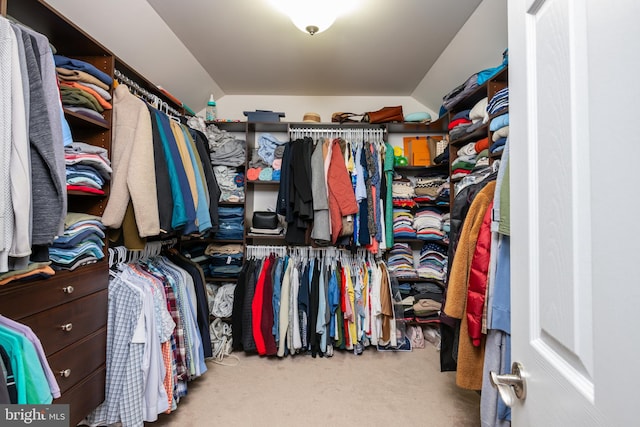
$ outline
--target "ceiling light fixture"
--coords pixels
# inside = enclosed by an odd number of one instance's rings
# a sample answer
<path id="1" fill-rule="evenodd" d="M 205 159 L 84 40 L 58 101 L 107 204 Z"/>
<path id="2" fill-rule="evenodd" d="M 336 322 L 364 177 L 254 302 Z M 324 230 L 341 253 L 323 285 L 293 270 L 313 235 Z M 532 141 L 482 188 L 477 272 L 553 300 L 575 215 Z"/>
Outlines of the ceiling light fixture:
<path id="1" fill-rule="evenodd" d="M 361 0 L 270 0 L 270 3 L 277 9 L 289 17 L 295 26 L 304 32 L 313 35 L 320 33 L 328 29 L 335 22 L 336 18 L 352 11 L 356 8 Z"/>

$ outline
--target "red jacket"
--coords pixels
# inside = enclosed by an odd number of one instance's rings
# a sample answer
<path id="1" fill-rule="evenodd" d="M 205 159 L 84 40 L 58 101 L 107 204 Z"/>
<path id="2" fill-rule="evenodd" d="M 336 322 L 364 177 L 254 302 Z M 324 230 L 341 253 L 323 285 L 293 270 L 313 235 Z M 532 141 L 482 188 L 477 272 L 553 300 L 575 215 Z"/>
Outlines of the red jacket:
<path id="1" fill-rule="evenodd" d="M 333 140 L 330 162 L 328 169 L 327 182 L 329 197 L 328 199 L 331 223 L 331 232 L 332 242 L 336 243 L 342 229 L 342 217 L 358 213 L 358 207 L 355 196 L 350 177 L 345 165 L 345 161 L 338 140 Z"/>
<path id="2" fill-rule="evenodd" d="M 256 283 L 254 295 L 252 302 L 252 331 L 254 340 L 256 345 L 256 349 L 259 355 L 266 355 L 266 350 L 265 338 L 261 327 L 263 311 L 264 295 L 264 289 L 266 277 L 272 261 L 270 257 L 264 260 L 264 262 Z"/>
<path id="3" fill-rule="evenodd" d="M 480 347 L 482 331 L 482 321 L 486 296 L 487 285 L 490 260 L 491 238 L 491 217 L 493 201 L 491 201 L 484 215 L 482 224 L 480 228 L 476 245 L 471 264 L 467 294 L 466 314 L 468 325 L 468 332 L 474 346 Z"/>

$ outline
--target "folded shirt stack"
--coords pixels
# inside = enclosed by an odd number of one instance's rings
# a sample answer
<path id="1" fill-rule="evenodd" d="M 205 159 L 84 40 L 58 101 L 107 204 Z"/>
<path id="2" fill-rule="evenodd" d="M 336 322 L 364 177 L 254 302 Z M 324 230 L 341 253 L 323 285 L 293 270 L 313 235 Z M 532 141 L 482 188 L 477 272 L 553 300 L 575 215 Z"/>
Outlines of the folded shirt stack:
<path id="1" fill-rule="evenodd" d="M 412 207 L 416 205 L 414 200 L 415 194 L 414 182 L 408 178 L 400 176 L 394 176 L 392 183 L 392 202 L 394 207 Z"/>
<path id="2" fill-rule="evenodd" d="M 268 133 L 263 133 L 258 140 L 258 147 L 253 151 L 247 172 L 247 179 L 251 181 L 279 181 L 280 177 L 285 141 L 280 141 L 272 135 Z"/>
<path id="3" fill-rule="evenodd" d="M 274 229 L 266 229 L 260 228 L 250 227 L 250 232 L 254 234 L 273 235 L 280 235 L 283 233 L 283 229 L 280 225 Z"/>
<path id="4" fill-rule="evenodd" d="M 486 109 L 488 102 L 488 98 L 486 97 L 481 100 L 477 102 L 471 110 L 470 109 L 469 117 L 472 122 L 472 125 L 466 128 L 466 133 L 471 133 L 473 132 L 487 123 L 489 116 Z"/>
<path id="5" fill-rule="evenodd" d="M 451 141 L 459 138 L 466 133 L 467 128 L 472 125 L 472 122 L 469 115 L 471 110 L 467 109 L 457 113 L 452 118 L 448 126 L 449 134 Z"/>
<path id="6" fill-rule="evenodd" d="M 243 202 L 245 198 L 244 185 L 244 173 L 236 167 L 225 166 L 223 165 L 213 166 L 213 171 L 219 186 L 221 193 L 219 201 L 224 202 Z"/>
<path id="7" fill-rule="evenodd" d="M 395 243 L 389 253 L 387 264 L 390 271 L 398 278 L 416 278 L 418 277 L 415 267 L 414 269 L 413 251 L 409 244 L 405 243 Z"/>
<path id="8" fill-rule="evenodd" d="M 103 248 L 105 235 L 104 230 L 105 228 L 101 222 L 101 218 L 93 215 L 72 212 L 67 214 L 65 221 L 65 230 L 62 236 L 56 238 L 49 250 L 49 255 L 52 262 L 52 268 L 59 270 L 64 269 L 69 270 L 73 270 L 80 266 L 94 263 L 104 258 Z"/>
<path id="9" fill-rule="evenodd" d="M 202 269 L 206 277 L 236 277 L 239 273 L 242 267 L 243 259 L 243 249 L 241 244 L 196 244 L 183 249 L 183 253 L 194 262 L 198 264 Z"/>
<path id="10" fill-rule="evenodd" d="M 507 87 L 503 89 L 495 93 L 495 94 L 488 103 L 486 108 L 489 115 L 494 115 L 509 108 L 509 88 Z"/>
<path id="11" fill-rule="evenodd" d="M 216 239 L 225 240 L 242 240 L 244 236 L 244 211 L 243 207 L 229 207 L 223 206 L 218 208 L 219 224 L 219 229 L 215 236 Z"/>
<path id="12" fill-rule="evenodd" d="M 442 214 L 438 208 L 432 207 L 424 207 L 418 209 L 415 215 L 414 222 L 414 227 L 416 231 L 417 238 L 423 240 L 433 240 L 442 241 L 445 236 L 442 230 Z"/>
<path id="13" fill-rule="evenodd" d="M 78 114 L 86 116 L 106 125 L 108 124 L 102 113 L 106 110 L 112 109 L 111 98 L 109 91 L 114 81 L 111 77 L 91 64 L 81 60 L 69 58 L 61 55 L 54 55 L 54 59 L 59 82 L 61 99 L 63 107 Z"/>
<path id="14" fill-rule="evenodd" d="M 46 262 L 31 262 L 23 269 L 10 270 L 7 272 L 0 274 L 0 286 L 13 282 L 24 282 L 33 280 L 44 279 L 54 276 L 56 271 L 51 268 L 51 261 Z"/>
<path id="15" fill-rule="evenodd" d="M 431 177 L 417 177 L 415 181 L 415 194 L 414 201 L 419 204 L 428 203 L 437 203 L 441 190 L 443 184 L 447 182 L 447 178 L 443 176 L 433 176 Z"/>
<path id="16" fill-rule="evenodd" d="M 76 191 L 93 194 L 104 195 L 105 193 L 103 189 L 105 183 L 110 180 L 112 170 L 106 149 L 81 142 L 73 142 L 65 147 L 66 181 L 68 191 Z"/>
<path id="17" fill-rule="evenodd" d="M 475 143 L 470 143 L 458 151 L 458 156 L 451 165 L 452 174 L 451 177 L 453 179 L 461 178 L 467 175 L 472 171 L 475 166 L 477 157 L 477 153 L 475 151 Z M 468 147 L 472 147 L 470 149 L 463 152 L 462 150 Z M 469 152 L 471 150 L 471 154 L 460 154 Z"/>
<path id="18" fill-rule="evenodd" d="M 439 281 L 443 281 L 445 278 L 447 270 L 447 248 L 445 245 L 433 242 L 428 242 L 421 248 L 420 257 L 418 264 L 417 272 L 420 278 L 427 279 L 431 279 Z"/>
<path id="19" fill-rule="evenodd" d="M 246 141 L 235 138 L 233 134 L 219 128 L 212 123 L 206 127 L 205 133 L 209 142 L 210 153 L 210 157 L 212 165 L 220 165 L 234 167 L 238 167 L 245 164 Z"/>
<path id="20" fill-rule="evenodd" d="M 393 230 L 394 238 L 399 239 L 416 239 L 416 232 L 413 224 L 414 220 L 414 216 L 411 210 L 402 208 L 394 208 L 393 213 Z"/>
<path id="21" fill-rule="evenodd" d="M 492 119 L 490 125 L 490 129 L 493 133 L 492 138 L 492 143 L 489 148 L 491 153 L 498 153 L 502 151 L 506 142 L 506 137 L 508 136 L 509 120 L 509 114 L 505 113 Z"/>
<path id="22" fill-rule="evenodd" d="M 494 153 L 498 153 L 503 151 L 506 143 L 507 139 L 506 137 L 502 137 L 493 142 L 490 148 L 490 152 L 493 154 Z"/>
<path id="23" fill-rule="evenodd" d="M 443 214 L 442 219 L 442 230 L 446 237 L 444 242 L 448 243 L 448 238 L 450 231 L 450 213 L 446 212 L 448 213 Z"/>
<path id="24" fill-rule="evenodd" d="M 476 163 L 474 168 L 471 172 L 485 168 L 490 165 L 489 164 L 489 151 L 486 147 L 485 149 L 479 152 L 476 158 Z"/>
<path id="25" fill-rule="evenodd" d="M 439 314 L 442 308 L 443 292 L 441 286 L 431 282 L 416 282 L 411 285 L 411 295 L 403 299 L 402 303 L 404 307 L 404 318 L 407 320 L 414 320 L 423 323 L 438 322 Z"/>
<path id="26" fill-rule="evenodd" d="M 438 189 L 438 195 L 436 199 L 436 204 L 439 205 L 449 205 L 450 201 L 450 182 L 448 178 L 447 179 Z"/>

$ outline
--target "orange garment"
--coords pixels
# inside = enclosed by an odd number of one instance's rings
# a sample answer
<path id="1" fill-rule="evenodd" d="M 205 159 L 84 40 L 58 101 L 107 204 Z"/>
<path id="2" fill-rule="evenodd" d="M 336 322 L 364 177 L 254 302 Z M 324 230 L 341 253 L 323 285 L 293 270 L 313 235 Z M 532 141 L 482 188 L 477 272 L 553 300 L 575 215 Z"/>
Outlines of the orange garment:
<path id="1" fill-rule="evenodd" d="M 59 82 L 61 86 L 66 86 L 76 88 L 84 91 L 90 94 L 95 97 L 99 104 L 105 109 L 112 109 L 112 105 L 107 101 L 97 92 L 91 88 L 83 85 L 75 81 L 65 81 L 63 80 Z"/>
<path id="2" fill-rule="evenodd" d="M 161 344 L 161 348 L 165 367 L 165 376 L 163 385 L 167 394 L 168 400 L 168 408 L 166 412 L 167 414 L 171 413 L 172 402 L 173 398 L 173 387 L 172 362 L 172 353 L 171 344 L 169 340 Z"/>
<path id="3" fill-rule="evenodd" d="M 39 268 L 23 273 L 7 277 L 4 279 L 0 280 L 0 286 L 7 284 L 13 281 L 34 276 L 41 274 L 46 274 L 50 276 L 55 275 L 55 271 L 49 266 L 46 266 Z"/>
<path id="4" fill-rule="evenodd" d="M 348 171 L 347 170 L 344 157 L 340 148 L 339 139 L 335 139 L 332 144 L 330 163 L 328 169 L 327 184 L 329 196 L 328 200 L 329 204 L 332 242 L 335 244 L 339 236 L 342 229 L 342 217 L 358 213 L 358 207 Z"/>
<path id="5" fill-rule="evenodd" d="M 472 259 L 476 248 L 477 241 L 486 211 L 493 200 L 496 181 L 491 181 L 477 194 L 470 206 L 461 232 L 458 245 L 451 266 L 451 270 L 448 285 L 445 305 L 443 309 L 448 316 L 457 319 L 461 319 L 458 348 L 458 355 L 456 377 L 456 384 L 461 388 L 473 390 L 482 390 L 485 343 L 486 337 L 482 336 L 480 342 L 480 346 L 474 346 L 469 334 L 468 322 L 466 312 L 469 279 L 471 272 Z"/>
<path id="6" fill-rule="evenodd" d="M 477 141 L 474 146 L 476 153 L 479 153 L 484 150 L 489 148 L 489 142 L 488 137 Z"/>

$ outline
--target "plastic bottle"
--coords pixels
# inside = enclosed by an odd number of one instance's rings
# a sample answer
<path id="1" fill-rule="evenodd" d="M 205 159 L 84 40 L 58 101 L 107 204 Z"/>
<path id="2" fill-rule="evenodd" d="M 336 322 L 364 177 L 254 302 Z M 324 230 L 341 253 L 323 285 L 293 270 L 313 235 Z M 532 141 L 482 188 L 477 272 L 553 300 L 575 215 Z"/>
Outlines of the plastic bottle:
<path id="1" fill-rule="evenodd" d="M 211 95 L 206 108 L 206 121 L 215 121 L 217 118 L 217 110 L 216 103 L 214 99 L 213 95 Z"/>

